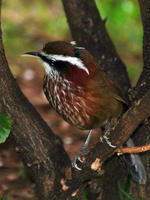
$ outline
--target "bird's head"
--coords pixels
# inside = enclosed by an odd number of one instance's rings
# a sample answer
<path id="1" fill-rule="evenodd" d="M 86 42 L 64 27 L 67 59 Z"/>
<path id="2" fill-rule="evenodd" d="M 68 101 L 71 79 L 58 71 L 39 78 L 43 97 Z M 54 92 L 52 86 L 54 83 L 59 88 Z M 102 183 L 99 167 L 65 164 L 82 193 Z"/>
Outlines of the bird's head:
<path id="1" fill-rule="evenodd" d="M 42 51 L 38 52 L 28 52 L 24 54 L 27 55 L 39 57 L 42 61 L 45 69 L 45 73 L 48 75 L 54 74 L 56 73 L 70 81 L 78 82 L 87 82 L 85 81 L 92 77 L 98 68 L 98 67 L 92 56 L 86 49 L 82 47 L 78 47 L 75 42 L 55 41 L 53 42 L 49 42 L 43 47 Z"/>

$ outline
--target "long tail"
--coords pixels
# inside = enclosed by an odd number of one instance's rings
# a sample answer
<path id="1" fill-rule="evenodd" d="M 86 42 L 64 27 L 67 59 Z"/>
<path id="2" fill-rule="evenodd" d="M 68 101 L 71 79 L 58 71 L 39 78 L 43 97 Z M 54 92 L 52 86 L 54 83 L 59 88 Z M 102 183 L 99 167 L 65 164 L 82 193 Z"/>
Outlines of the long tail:
<path id="1" fill-rule="evenodd" d="M 147 178 L 147 176 L 145 168 L 141 160 L 139 155 L 137 154 L 123 154 L 125 155 L 121 155 L 120 158 L 123 162 L 123 163 L 128 170 L 128 171 L 132 176 L 133 180 L 139 183 L 140 184 L 146 184 Z M 124 145 L 124 146 L 131 147 L 135 146 L 132 139 L 130 137 L 127 142 Z"/>

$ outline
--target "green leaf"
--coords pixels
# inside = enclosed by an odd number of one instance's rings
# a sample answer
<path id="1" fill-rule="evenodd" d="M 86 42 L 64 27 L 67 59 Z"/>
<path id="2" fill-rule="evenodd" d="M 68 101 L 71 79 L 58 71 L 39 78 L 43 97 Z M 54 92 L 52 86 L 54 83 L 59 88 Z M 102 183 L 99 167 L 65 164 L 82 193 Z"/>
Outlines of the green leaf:
<path id="1" fill-rule="evenodd" d="M 10 133 L 12 123 L 11 119 L 7 116 L 3 114 L 0 114 L 0 143 L 1 143 L 5 142 Z"/>
<path id="2" fill-rule="evenodd" d="M 8 191 L 7 200 L 10 200 L 10 191 Z"/>
<path id="3" fill-rule="evenodd" d="M 8 191 L 7 200 L 10 200 L 10 191 Z M 4 198 L 2 197 L 0 197 L 0 200 L 4 200 Z M 1 115 L 1 114 L 0 113 L 0 115 Z"/>
<path id="4" fill-rule="evenodd" d="M 128 192 L 124 190 L 121 186 L 120 181 L 118 181 L 118 187 L 120 194 L 120 196 L 121 200 L 127 199 L 128 200 L 134 200 L 129 194 Z M 124 199 L 124 197 L 125 197 L 125 198 Z"/>
<path id="5" fill-rule="evenodd" d="M 84 200 L 88 200 L 88 193 L 87 189 L 84 189 L 83 193 L 84 199 Z"/>

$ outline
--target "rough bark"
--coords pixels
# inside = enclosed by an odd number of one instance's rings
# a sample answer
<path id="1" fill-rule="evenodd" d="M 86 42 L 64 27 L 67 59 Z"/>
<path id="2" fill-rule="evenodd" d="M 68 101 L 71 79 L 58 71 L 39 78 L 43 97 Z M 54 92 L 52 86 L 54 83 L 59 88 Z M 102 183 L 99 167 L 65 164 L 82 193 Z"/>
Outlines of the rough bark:
<path id="1" fill-rule="evenodd" d="M 67 17 L 71 30 L 73 38 L 80 44 L 86 47 L 92 53 L 99 64 L 103 67 L 106 72 L 112 79 L 115 78 L 117 83 L 119 83 L 122 88 L 125 88 L 125 92 L 130 87 L 130 83 L 128 82 L 128 78 L 126 73 L 124 69 L 124 64 L 118 58 L 118 55 L 106 30 L 104 20 L 102 20 L 99 14 L 94 1 L 90 0 L 90 1 L 83 0 L 82 2 L 78 0 L 77 1 L 69 0 L 71 1 L 62 0 Z M 144 34 L 143 41 L 143 58 L 144 64 L 143 71 L 135 88 L 129 92 L 130 102 L 132 103 L 136 100 L 142 97 L 145 93 L 150 87 L 150 52 L 150 5 L 150 1 L 139 0 L 140 7 L 143 25 Z M 103 199 L 116 199 L 116 196 L 120 197 L 116 193 L 115 189 L 110 193 L 108 188 L 113 186 L 116 187 L 117 179 L 123 182 L 125 176 L 120 176 L 125 173 L 120 169 L 120 167 L 116 162 L 111 160 L 111 162 L 107 162 L 105 170 L 105 178 L 103 179 L 104 185 L 107 185 Z M 147 122 L 136 130 L 135 139 L 138 145 L 143 145 L 147 142 L 145 141 L 150 142 L 149 133 L 149 123 Z M 141 191 L 141 186 L 134 185 L 133 191 L 136 195 L 135 199 L 137 199 L 143 196 L 136 191 Z M 112 175 L 112 171 L 116 171 L 117 173 L 113 179 L 109 179 Z M 148 156 L 143 157 L 145 163 L 149 163 Z M 112 62 L 114 57 L 118 59 L 118 63 Z M 149 198 L 150 193 L 149 195 L 146 190 L 145 193 Z M 147 164 L 147 169 L 149 172 L 149 164 Z M 149 188 L 149 183 L 147 183 L 146 188 Z"/>
<path id="2" fill-rule="evenodd" d="M 136 99 L 136 100 L 144 95 L 150 88 L 150 1 L 147 1 L 139 0 L 139 4 L 141 13 L 141 17 L 143 26 L 143 61 L 144 65 L 143 66 L 143 70 L 138 81 L 136 86 L 132 92 L 132 101 Z"/>
<path id="3" fill-rule="evenodd" d="M 68 195 L 72 196 L 72 194 L 78 190 L 77 195 L 82 189 L 83 183 L 86 183 L 92 177 L 96 177 L 100 171 L 101 168 L 104 162 L 114 154 L 117 148 L 119 148 L 129 137 L 143 120 L 150 116 L 150 100 L 149 102 L 150 94 L 150 90 L 149 90 L 144 97 L 140 100 L 131 108 L 124 114 L 122 118 L 116 126 L 114 130 L 113 128 L 109 133 L 108 136 L 111 142 L 111 144 L 116 146 L 116 148 L 115 148 L 111 148 L 106 141 L 103 141 L 103 143 L 99 142 L 95 145 L 85 158 L 84 164 L 82 164 L 83 171 L 77 171 L 79 172 L 74 174 L 74 176 L 72 180 L 66 181 L 66 185 L 68 186 L 68 190 L 62 193 L 61 198 L 62 199 L 67 199 Z M 134 123 L 132 120 L 134 117 Z M 69 199 L 75 199 L 70 197 Z"/>
<path id="4" fill-rule="evenodd" d="M 0 29 L 0 112 L 5 113 L 11 117 L 12 121 L 12 127 L 11 132 L 12 136 L 16 149 L 19 153 L 20 157 L 29 169 L 31 173 L 36 184 L 37 194 L 38 192 L 39 199 L 52 199 L 53 191 L 59 191 L 61 187 L 60 180 L 61 177 L 65 177 L 65 173 L 66 167 L 70 165 L 70 161 L 68 156 L 63 148 L 60 138 L 54 135 L 46 123 L 42 119 L 35 109 L 29 102 L 22 93 L 11 73 L 8 66 L 5 55 L 2 42 L 2 35 Z"/>
<path id="5" fill-rule="evenodd" d="M 57 136 L 55 136 L 33 107 L 27 100 L 21 92 L 10 72 L 4 53 L 2 42 L 1 31 L 0 34 L 0 104 L 0 110 L 9 115 L 13 119 L 12 136 L 16 149 L 20 154 L 20 156 L 33 175 L 36 185 L 39 197 L 39 199 L 53 199 L 56 193 L 56 199 L 77 199 L 76 193 L 80 199 L 84 187 L 90 179 L 98 175 L 97 168 L 90 169 L 95 166 L 94 160 L 98 166 L 103 164 L 108 158 L 114 154 L 114 149 L 111 149 L 105 142 L 101 144 L 99 142 L 87 156 L 85 164 L 82 166 L 84 170 L 76 172 L 74 169 L 72 174 L 69 174 L 70 170 L 70 161 L 66 153 L 63 148 L 61 141 Z M 88 48 L 102 67 L 104 68 L 111 77 L 117 77 L 117 81 L 126 92 L 130 85 L 124 64 L 120 59 L 107 33 L 104 22 L 100 17 L 96 8 L 96 6 L 92 0 L 84 1 L 63 0 L 64 6 L 68 17 L 68 21 L 70 25 L 74 39 L 82 45 Z M 110 139 L 114 145 L 120 146 L 144 119 L 149 116 L 150 112 L 149 98 L 149 91 L 138 105 L 132 107 L 125 115 L 112 133 Z M 117 199 L 116 194 L 111 194 L 111 199 Z M 149 71 L 148 69 L 149 63 L 147 63 L 144 69 Z M 144 50 L 147 48 L 147 40 L 146 38 Z M 148 109 L 145 109 L 145 104 L 149 105 Z M 103 199 L 110 199 L 109 197 L 103 196 Z M 144 55 L 149 55 L 147 50 Z M 146 1 L 140 1 L 141 5 Z M 145 56 L 145 63 L 148 58 Z M 148 90 L 146 89 L 141 96 Z M 146 18 L 149 12 L 146 12 Z M 134 123 L 131 121 L 134 117 Z"/>
<path id="6" fill-rule="evenodd" d="M 118 83 L 125 92 L 127 92 L 127 91 L 130 86 L 130 85 L 126 69 L 124 64 L 117 53 L 113 44 L 109 36 L 105 27 L 105 20 L 102 20 L 99 13 L 94 0 L 81 0 L 83 1 L 78 0 L 74 1 L 75 0 L 62 0 L 64 7 L 67 19 L 69 24 L 73 39 L 77 41 L 78 44 L 87 48 L 91 53 L 92 54 L 99 64 L 110 77 L 113 80 Z"/>
<path id="7" fill-rule="evenodd" d="M 150 1 L 148 1 L 138 0 L 140 8 L 141 16 L 143 27 L 143 70 L 138 81 L 136 86 L 131 92 L 131 97 L 132 101 L 142 97 L 150 88 Z M 142 159 L 148 174 L 148 180 L 146 185 L 142 187 L 138 186 L 132 190 L 135 199 L 140 199 L 139 197 L 143 198 L 144 199 L 150 199 L 150 189 L 149 191 L 150 186 L 150 182 L 149 177 L 150 173 L 149 162 L 149 152 L 147 152 L 142 154 Z M 147 120 L 143 125 L 138 128 L 135 135 L 134 136 L 134 140 L 137 146 L 138 145 L 150 144 L 150 139 L 149 135 L 150 131 L 150 120 Z M 140 193 L 141 189 L 143 193 Z M 139 192 L 135 192 L 136 191 L 137 191 Z"/>

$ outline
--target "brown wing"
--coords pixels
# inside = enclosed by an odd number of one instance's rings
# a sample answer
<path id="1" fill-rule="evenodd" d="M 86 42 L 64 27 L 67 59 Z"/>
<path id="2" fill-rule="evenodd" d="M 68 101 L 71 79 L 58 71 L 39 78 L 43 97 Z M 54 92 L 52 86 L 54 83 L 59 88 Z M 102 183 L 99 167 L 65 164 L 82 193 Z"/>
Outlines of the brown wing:
<path id="1" fill-rule="evenodd" d="M 111 89 L 114 94 L 114 98 L 119 101 L 120 101 L 125 104 L 127 104 L 125 96 L 121 90 L 121 88 L 115 83 L 110 79 L 108 79 L 108 82 Z"/>
<path id="2" fill-rule="evenodd" d="M 96 87 L 105 88 L 106 92 L 108 92 L 112 97 L 118 101 L 123 102 L 121 103 L 127 104 L 126 99 L 122 91 L 121 92 L 121 88 L 107 76 L 107 74 L 101 70 L 99 70 L 95 75 L 94 79 L 96 84 Z"/>

